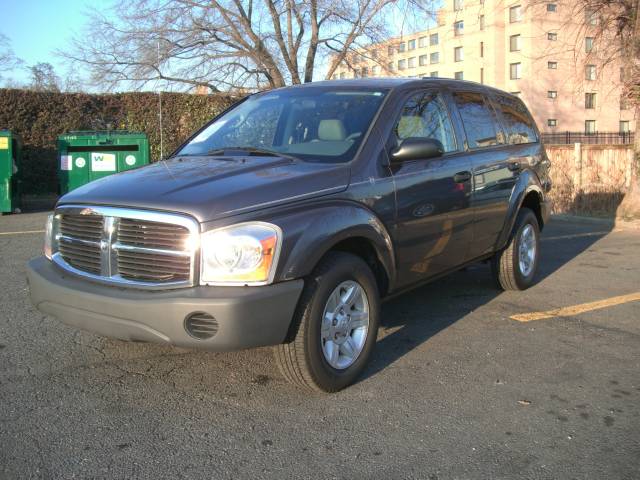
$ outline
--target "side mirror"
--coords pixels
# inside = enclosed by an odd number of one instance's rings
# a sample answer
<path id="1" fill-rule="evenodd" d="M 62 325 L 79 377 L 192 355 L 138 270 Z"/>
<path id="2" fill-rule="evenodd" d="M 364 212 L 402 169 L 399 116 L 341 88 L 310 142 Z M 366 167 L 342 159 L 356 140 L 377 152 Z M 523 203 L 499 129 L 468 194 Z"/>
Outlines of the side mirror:
<path id="1" fill-rule="evenodd" d="M 442 156 L 444 153 L 444 146 L 439 140 L 431 138 L 426 138 L 410 137 L 403 140 L 390 154 L 391 161 L 394 163 L 412 160 L 425 159 L 433 158 Z"/>

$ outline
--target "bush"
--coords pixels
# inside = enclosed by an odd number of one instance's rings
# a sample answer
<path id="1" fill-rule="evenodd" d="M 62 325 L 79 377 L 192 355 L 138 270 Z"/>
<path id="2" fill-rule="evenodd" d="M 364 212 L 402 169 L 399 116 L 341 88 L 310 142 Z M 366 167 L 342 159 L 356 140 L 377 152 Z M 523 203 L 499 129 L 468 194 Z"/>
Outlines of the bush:
<path id="1" fill-rule="evenodd" d="M 96 95 L 44 92 L 10 89 L 0 89 L 0 128 L 6 128 L 19 135 L 23 143 L 23 161 L 21 170 L 22 190 L 25 194 L 57 193 L 57 173 L 58 158 L 56 148 L 57 135 L 74 130 L 103 130 L 109 128 L 145 132 L 149 138 L 152 160 L 160 157 L 160 135 L 158 109 L 158 94 L 144 92 Z M 198 95 L 179 93 L 163 93 L 163 143 L 165 155 L 177 148 L 189 135 L 238 99 L 227 95 Z"/>

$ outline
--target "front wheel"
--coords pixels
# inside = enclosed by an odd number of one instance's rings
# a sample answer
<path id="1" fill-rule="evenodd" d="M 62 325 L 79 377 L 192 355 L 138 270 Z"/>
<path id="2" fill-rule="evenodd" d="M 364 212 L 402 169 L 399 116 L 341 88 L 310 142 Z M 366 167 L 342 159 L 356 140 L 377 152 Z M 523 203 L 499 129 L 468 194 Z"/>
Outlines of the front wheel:
<path id="1" fill-rule="evenodd" d="M 522 208 L 518 214 L 512 234 L 506 247 L 494 256 L 491 263 L 494 277 L 501 288 L 505 290 L 524 290 L 530 287 L 534 282 L 535 274 L 537 270 L 540 247 L 540 231 L 538 221 L 533 211 L 527 208 Z"/>
<path id="2" fill-rule="evenodd" d="M 328 392 L 336 392 L 353 383 L 365 368 L 376 341 L 380 314 L 379 295 L 375 279 L 369 266 L 357 256 L 342 252 L 331 252 L 321 261 L 307 280 L 293 321 L 298 330 L 293 332 L 293 338 L 290 342 L 274 347 L 278 365 L 284 377 L 293 383 L 306 388 Z"/>

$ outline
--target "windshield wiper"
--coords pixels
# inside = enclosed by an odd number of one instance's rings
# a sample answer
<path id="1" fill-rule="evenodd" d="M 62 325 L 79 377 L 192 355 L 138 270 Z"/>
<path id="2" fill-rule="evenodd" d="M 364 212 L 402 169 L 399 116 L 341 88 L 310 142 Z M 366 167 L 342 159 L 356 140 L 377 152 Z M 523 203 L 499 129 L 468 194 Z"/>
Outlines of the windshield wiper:
<path id="1" fill-rule="evenodd" d="M 258 148 L 250 146 L 233 146 L 231 147 L 227 147 L 214 149 L 207 152 L 207 155 L 222 155 L 228 152 L 233 151 L 239 151 L 246 152 L 250 154 L 268 156 L 279 157 L 286 158 L 292 160 L 298 160 L 296 157 L 279 152 L 265 149 Z"/>

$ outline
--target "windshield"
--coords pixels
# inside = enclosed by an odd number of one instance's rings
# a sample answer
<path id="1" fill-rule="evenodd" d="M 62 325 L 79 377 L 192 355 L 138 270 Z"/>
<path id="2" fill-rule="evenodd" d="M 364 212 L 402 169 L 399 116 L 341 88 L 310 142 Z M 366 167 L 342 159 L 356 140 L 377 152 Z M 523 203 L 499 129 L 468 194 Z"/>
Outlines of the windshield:
<path id="1" fill-rule="evenodd" d="M 206 155 L 216 151 L 235 148 L 265 150 L 295 157 L 310 161 L 329 162 L 346 162 L 353 158 L 385 96 L 387 91 L 353 90 L 333 90 L 301 88 L 273 92 L 252 96 L 207 126 L 176 154 L 179 155 Z"/>

